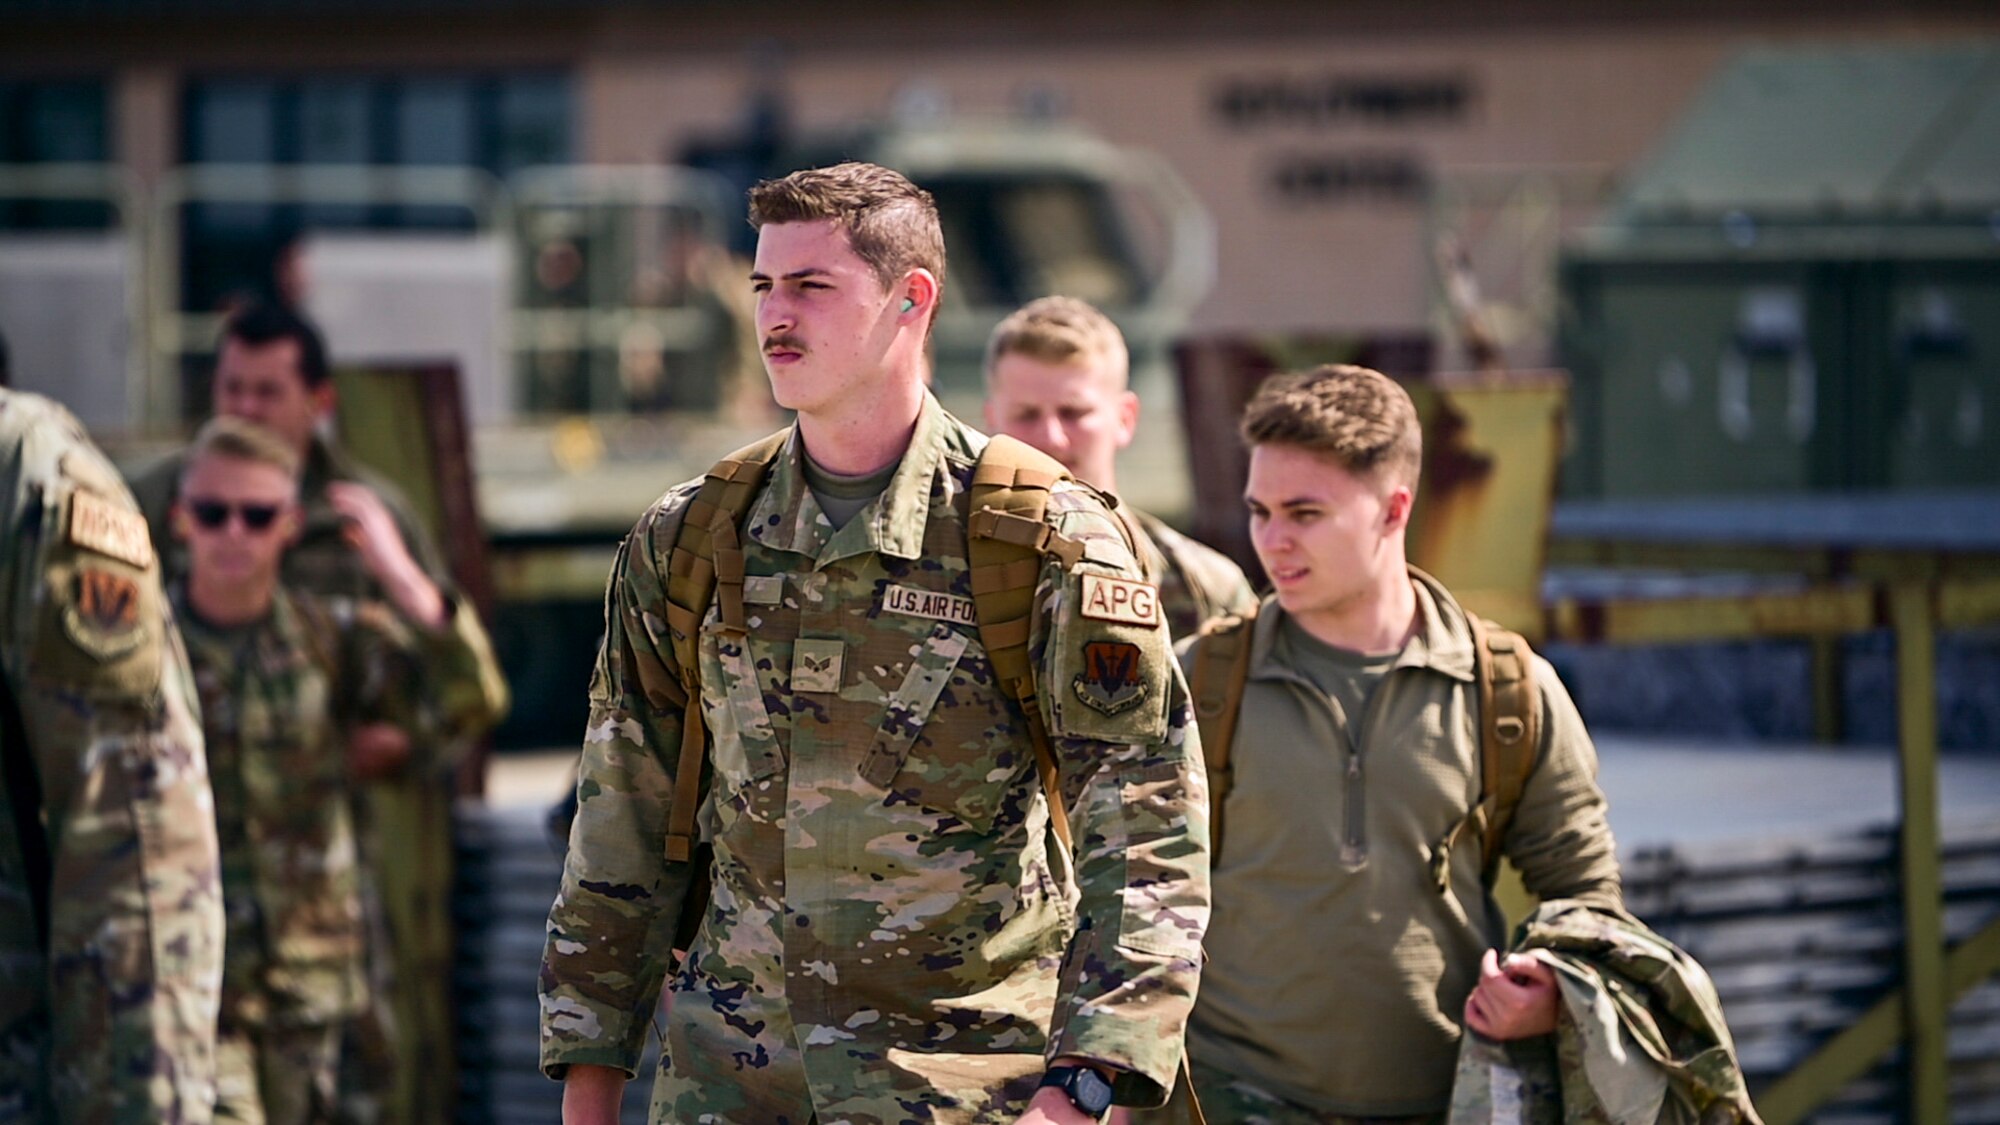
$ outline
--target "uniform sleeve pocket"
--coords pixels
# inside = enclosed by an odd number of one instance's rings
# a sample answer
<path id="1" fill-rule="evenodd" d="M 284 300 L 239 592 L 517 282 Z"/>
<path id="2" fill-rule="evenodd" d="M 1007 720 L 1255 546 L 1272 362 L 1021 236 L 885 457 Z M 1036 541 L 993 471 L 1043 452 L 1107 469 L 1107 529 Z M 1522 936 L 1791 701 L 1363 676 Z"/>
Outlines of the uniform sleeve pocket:
<path id="1" fill-rule="evenodd" d="M 161 648 L 166 613 L 154 563 L 143 565 L 69 542 L 65 509 L 85 494 L 72 491 L 49 510 L 59 536 L 49 544 L 44 559 L 39 616 L 31 660 L 32 676 L 46 685 L 100 699 L 152 700 L 159 692 L 161 669 Z M 90 495 L 89 503 L 108 509 L 110 503 Z"/>
<path id="2" fill-rule="evenodd" d="M 1131 589 L 1157 597 L 1150 585 L 1119 576 L 1096 573 L 1084 565 L 1065 594 L 1076 601 L 1057 618 L 1048 658 L 1051 680 L 1046 686 L 1052 731 L 1057 736 L 1117 743 L 1154 742 L 1166 737 L 1171 655 L 1164 625 L 1159 623 L 1157 608 L 1140 614 L 1110 599 Z M 1103 616 L 1092 616 L 1090 606 L 1104 601 Z"/>
<path id="3" fill-rule="evenodd" d="M 1196 805 L 1186 761 L 1174 760 L 1128 772 L 1118 787 L 1119 814 L 1126 827 L 1125 849 L 1126 873 L 1118 945 L 1134 951 L 1176 958 L 1197 959 L 1209 912 L 1203 897 L 1190 892 L 1206 867 L 1206 859 L 1187 831 L 1188 810 Z"/>

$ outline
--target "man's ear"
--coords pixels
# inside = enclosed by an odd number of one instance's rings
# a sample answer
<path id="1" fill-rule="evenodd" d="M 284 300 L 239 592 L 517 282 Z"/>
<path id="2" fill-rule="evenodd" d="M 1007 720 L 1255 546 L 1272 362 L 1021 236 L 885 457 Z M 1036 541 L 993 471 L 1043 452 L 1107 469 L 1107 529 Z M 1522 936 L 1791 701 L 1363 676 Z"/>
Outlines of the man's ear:
<path id="1" fill-rule="evenodd" d="M 936 277 L 927 269 L 919 267 L 905 276 L 898 301 L 898 316 L 913 322 L 928 324 L 933 316 L 941 291 Z"/>
<path id="2" fill-rule="evenodd" d="M 1121 429 L 1115 448 L 1124 449 L 1130 445 L 1135 436 L 1140 414 L 1141 405 L 1139 395 L 1128 389 L 1121 393 L 1117 406 L 1117 413 Z"/>
<path id="3" fill-rule="evenodd" d="M 303 526 L 302 506 L 295 499 L 284 511 L 281 517 L 280 533 L 283 541 L 288 548 L 296 544 L 302 536 Z"/>
<path id="4" fill-rule="evenodd" d="M 337 391 L 333 380 L 330 376 L 326 381 L 310 392 L 318 420 L 324 421 L 332 416 L 337 406 Z"/>
<path id="5" fill-rule="evenodd" d="M 177 498 L 170 504 L 168 525 L 170 532 L 175 540 L 185 542 L 191 537 L 190 518 L 182 501 Z"/>
<path id="6" fill-rule="evenodd" d="M 1399 484 L 1392 489 L 1385 501 L 1384 526 L 1385 532 L 1393 532 L 1407 528 L 1414 504 L 1414 494 L 1409 486 Z"/>

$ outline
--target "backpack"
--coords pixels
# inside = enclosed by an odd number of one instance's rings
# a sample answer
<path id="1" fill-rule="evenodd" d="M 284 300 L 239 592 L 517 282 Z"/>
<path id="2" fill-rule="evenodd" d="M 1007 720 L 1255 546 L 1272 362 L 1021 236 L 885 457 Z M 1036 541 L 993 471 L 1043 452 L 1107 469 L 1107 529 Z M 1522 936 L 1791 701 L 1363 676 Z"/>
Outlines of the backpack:
<path id="1" fill-rule="evenodd" d="M 1035 594 L 1044 558 L 1053 554 L 1070 567 L 1082 559 L 1082 544 L 1054 533 L 1044 518 L 1052 487 L 1072 477 L 1058 462 L 1017 439 L 994 435 L 976 464 L 969 493 L 968 558 L 977 629 L 1002 692 L 1018 704 L 1034 747 L 1036 768 L 1049 803 L 1052 829 L 1065 849 L 1074 845 L 1058 784 L 1057 763 L 1037 699 L 1029 646 Z M 697 854 L 695 819 L 707 782 L 706 733 L 701 710 L 698 647 L 700 627 L 713 598 L 724 629 L 747 631 L 743 598 L 746 565 L 739 530 L 770 468 L 783 450 L 789 431 L 780 431 L 727 456 L 709 470 L 685 513 L 668 559 L 667 612 L 671 643 L 687 699 L 665 846 L 669 862 L 694 862 L 694 881 L 679 921 L 676 946 L 684 949 L 699 925 L 708 895 L 709 863 Z"/>
<path id="2" fill-rule="evenodd" d="M 1475 827 L 1483 836 L 1483 881 L 1492 887 L 1502 854 L 1500 847 L 1536 762 L 1543 722 L 1543 702 L 1532 678 L 1531 649 L 1521 635 L 1468 612 L 1473 637 L 1480 723 L 1480 798 L 1469 815 L 1457 824 L 1431 856 L 1431 873 L 1441 893 L 1447 888 L 1450 849 L 1467 828 Z M 1247 684 L 1256 612 L 1224 618 L 1206 628 L 1198 641 L 1190 687 L 1207 766 L 1211 806 L 1211 857 L 1219 856 L 1222 844 L 1224 803 L 1233 781 L 1230 753 Z"/>

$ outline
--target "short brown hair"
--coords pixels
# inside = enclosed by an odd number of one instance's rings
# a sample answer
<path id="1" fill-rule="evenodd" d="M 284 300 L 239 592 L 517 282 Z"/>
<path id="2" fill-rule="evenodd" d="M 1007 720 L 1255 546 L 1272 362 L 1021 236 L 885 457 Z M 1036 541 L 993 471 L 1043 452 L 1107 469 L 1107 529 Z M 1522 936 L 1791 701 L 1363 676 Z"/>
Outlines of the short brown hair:
<path id="1" fill-rule="evenodd" d="M 195 435 L 184 463 L 183 476 L 206 457 L 217 456 L 273 466 L 296 478 L 300 470 L 300 459 L 296 450 L 271 431 L 248 421 L 231 416 L 217 416 L 208 421 Z"/>
<path id="2" fill-rule="evenodd" d="M 892 286 L 907 272 L 916 268 L 928 269 L 943 286 L 946 257 L 939 215 L 933 196 L 896 171 L 869 163 L 851 162 L 820 168 L 800 170 L 783 177 L 758 183 L 749 192 L 749 222 L 757 230 L 772 224 L 829 221 L 846 233 L 851 248 L 867 263 L 885 288 Z"/>
<path id="3" fill-rule="evenodd" d="M 1357 476 L 1380 478 L 1385 474 L 1415 490 L 1423 462 L 1421 426 L 1411 397 L 1398 383 L 1377 371 L 1352 365 L 1326 365 L 1304 373 L 1276 375 L 1263 382 L 1247 407 L 1241 425 L 1241 436 L 1249 447 L 1272 444 L 1293 446 L 1333 458 L 1343 469 Z"/>
<path id="4" fill-rule="evenodd" d="M 1129 380 L 1129 354 L 1122 333 L 1109 317 L 1084 300 L 1065 296 L 1046 296 L 1033 301 L 1004 318 L 989 337 L 983 366 L 989 383 L 1000 359 L 1009 354 L 1020 354 L 1045 363 L 1066 363 L 1080 356 L 1103 356 L 1111 361 L 1121 386 Z"/>

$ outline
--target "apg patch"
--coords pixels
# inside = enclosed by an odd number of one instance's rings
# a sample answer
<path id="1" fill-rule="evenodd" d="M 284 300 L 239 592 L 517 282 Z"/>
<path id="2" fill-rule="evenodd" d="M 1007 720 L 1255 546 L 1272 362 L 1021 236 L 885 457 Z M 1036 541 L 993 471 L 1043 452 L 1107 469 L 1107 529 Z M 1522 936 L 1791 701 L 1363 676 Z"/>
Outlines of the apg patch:
<path id="1" fill-rule="evenodd" d="M 1157 586 L 1146 582 L 1085 573 L 1082 579 L 1078 609 L 1084 617 L 1116 623 L 1155 628 L 1161 621 Z"/>
<path id="2" fill-rule="evenodd" d="M 1136 707 L 1149 696 L 1148 686 L 1142 679 L 1142 655 L 1139 646 L 1128 642 L 1092 641 L 1083 645 L 1083 669 L 1073 678 L 1072 685 L 1077 698 L 1088 707 L 1107 716 L 1115 716 Z"/>
<path id="3" fill-rule="evenodd" d="M 142 516 L 87 491 L 79 490 L 72 495 L 68 538 L 71 543 L 143 569 L 151 565 L 153 555 L 148 528 Z"/>

